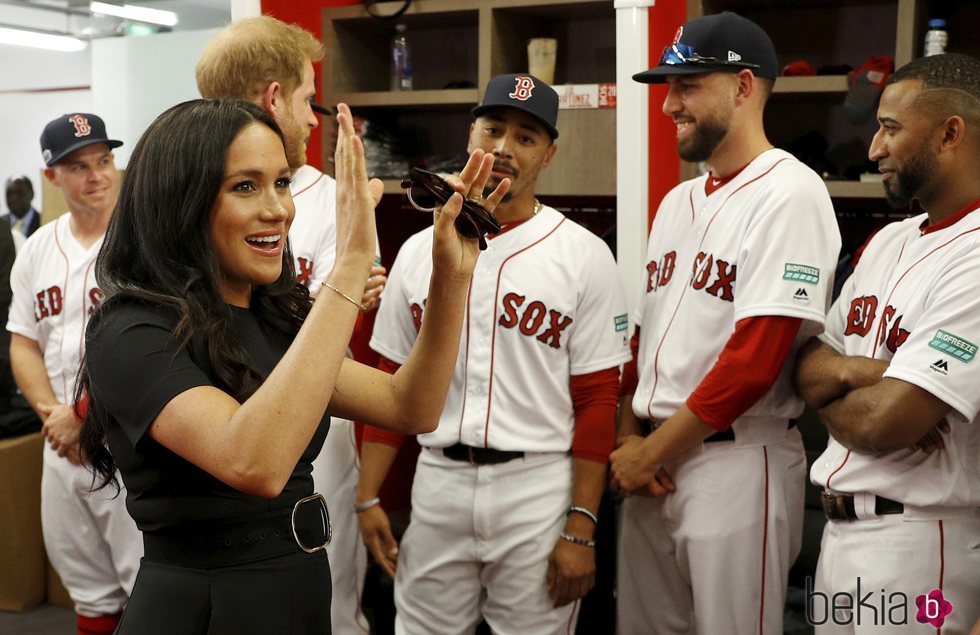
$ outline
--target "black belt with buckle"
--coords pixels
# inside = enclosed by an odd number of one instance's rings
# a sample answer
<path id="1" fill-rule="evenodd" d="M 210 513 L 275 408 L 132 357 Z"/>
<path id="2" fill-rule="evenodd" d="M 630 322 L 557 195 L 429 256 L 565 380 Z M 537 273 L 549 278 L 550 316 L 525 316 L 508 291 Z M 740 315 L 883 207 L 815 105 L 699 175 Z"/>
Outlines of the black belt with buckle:
<path id="1" fill-rule="evenodd" d="M 860 520 L 855 510 L 854 495 L 836 494 L 825 490 L 821 496 L 821 502 L 826 518 L 830 520 Z M 876 515 L 902 514 L 905 506 L 899 502 L 876 495 L 874 509 Z"/>
<path id="2" fill-rule="evenodd" d="M 303 551 L 311 553 L 324 549 L 331 542 L 332 530 L 326 503 L 322 495 L 315 494 L 296 502 L 292 508 L 281 509 L 262 515 L 216 521 L 192 522 L 154 532 L 143 532 L 144 556 L 148 561 L 178 566 L 207 569 L 256 561 Z"/>
<path id="3" fill-rule="evenodd" d="M 500 464 L 525 457 L 525 453 L 521 451 L 509 451 L 469 446 L 458 443 L 442 449 L 443 455 L 452 460 L 466 462 L 475 465 L 487 465 Z"/>
<path id="4" fill-rule="evenodd" d="M 705 438 L 702 442 L 707 443 L 725 441 L 735 441 L 735 433 L 733 427 L 730 427 L 723 431 L 717 432 Z M 654 431 L 655 427 L 652 421 L 648 419 L 639 419 L 640 428 L 645 437 Z M 788 419 L 787 429 L 791 429 L 797 425 L 795 419 Z"/>

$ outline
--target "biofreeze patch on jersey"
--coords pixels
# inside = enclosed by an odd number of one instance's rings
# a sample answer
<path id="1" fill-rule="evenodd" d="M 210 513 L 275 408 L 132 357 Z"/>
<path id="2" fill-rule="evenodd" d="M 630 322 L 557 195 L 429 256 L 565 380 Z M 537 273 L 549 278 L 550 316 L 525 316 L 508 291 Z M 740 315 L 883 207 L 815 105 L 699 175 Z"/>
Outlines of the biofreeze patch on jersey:
<path id="1" fill-rule="evenodd" d="M 929 344 L 930 347 L 934 348 L 950 355 L 954 358 L 964 362 L 971 362 L 976 355 L 977 349 L 976 345 L 953 334 L 939 329 L 933 339 Z"/>
<path id="2" fill-rule="evenodd" d="M 799 281 L 811 284 L 817 284 L 819 281 L 820 269 L 802 264 L 785 263 L 784 274 L 783 278 L 787 280 L 792 280 Z"/>
<path id="3" fill-rule="evenodd" d="M 614 320 L 615 328 L 616 332 L 627 330 L 628 326 L 628 318 L 625 314 L 623 315 L 615 316 Z"/>

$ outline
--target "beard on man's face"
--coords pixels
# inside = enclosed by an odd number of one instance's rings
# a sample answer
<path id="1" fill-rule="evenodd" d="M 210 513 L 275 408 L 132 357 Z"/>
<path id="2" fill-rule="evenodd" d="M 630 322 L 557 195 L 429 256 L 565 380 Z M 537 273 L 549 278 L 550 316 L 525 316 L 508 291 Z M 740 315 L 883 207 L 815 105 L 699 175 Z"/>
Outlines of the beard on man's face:
<path id="1" fill-rule="evenodd" d="M 926 183 L 930 182 L 938 169 L 938 162 L 936 156 L 929 147 L 927 140 L 909 159 L 903 167 L 895 170 L 894 175 L 890 181 L 886 181 L 884 185 L 886 200 L 890 205 L 896 208 L 907 208 Z"/>
<path id="2" fill-rule="evenodd" d="M 681 159 L 690 162 L 698 162 L 707 161 L 714 153 L 718 146 L 728 133 L 728 126 L 717 119 L 704 119 L 695 124 L 694 131 L 688 139 L 678 144 L 678 154 Z"/>

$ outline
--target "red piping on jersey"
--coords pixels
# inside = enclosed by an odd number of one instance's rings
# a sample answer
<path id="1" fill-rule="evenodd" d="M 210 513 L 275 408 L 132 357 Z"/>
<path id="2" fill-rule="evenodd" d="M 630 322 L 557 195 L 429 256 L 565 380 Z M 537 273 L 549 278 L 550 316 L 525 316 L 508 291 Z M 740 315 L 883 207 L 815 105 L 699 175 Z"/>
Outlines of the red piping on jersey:
<path id="1" fill-rule="evenodd" d="M 88 321 L 87 317 L 88 313 L 87 309 L 86 290 L 88 277 L 96 262 L 94 257 L 87 266 L 83 277 L 82 294 L 82 327 L 80 331 L 79 351 L 83 351 L 86 330 Z"/>
<path id="2" fill-rule="evenodd" d="M 943 591 L 945 559 L 944 558 L 944 529 L 943 520 L 938 521 L 940 544 L 940 566 L 939 583 L 938 587 L 941 592 Z M 942 627 L 938 627 L 936 631 L 937 635 L 941 635 L 942 631 Z"/>
<path id="3" fill-rule="evenodd" d="M 577 620 L 577 614 L 579 610 L 580 606 L 580 599 L 574 600 L 573 608 L 569 616 L 566 626 L 566 635 L 574 635 L 575 631 L 575 627 Z"/>
<path id="4" fill-rule="evenodd" d="M 462 401 L 460 411 L 460 417 L 458 429 L 458 439 L 462 442 L 462 427 L 465 414 L 465 407 L 467 391 L 466 388 L 468 381 L 468 351 L 470 339 L 470 322 L 471 310 L 470 306 L 473 278 L 471 275 L 468 287 L 466 305 L 466 341 L 464 358 L 463 379 L 461 388 L 462 392 Z"/>
<path id="5" fill-rule="evenodd" d="M 762 564 L 760 594 L 759 625 L 759 635 L 764 635 L 765 595 L 767 549 L 768 529 L 769 503 L 769 472 L 767 447 L 763 446 L 765 474 L 764 518 L 762 548 Z"/>
<path id="6" fill-rule="evenodd" d="M 647 407 L 647 417 L 654 420 L 652 412 L 652 404 L 659 379 L 658 365 L 660 351 L 676 316 L 685 294 L 690 285 L 686 282 L 673 313 L 664 331 L 656 350 L 653 367 L 654 373 L 654 381 Z M 712 224 L 729 200 L 742 189 L 767 175 L 781 163 L 788 159 L 784 158 L 779 160 L 763 173 L 749 180 L 731 192 L 719 206 L 706 225 L 698 246 L 699 252 Z M 690 198 L 692 214 L 692 223 L 694 215 L 693 193 Z"/>
<path id="7" fill-rule="evenodd" d="M 558 224 L 539 239 L 507 257 L 503 261 L 498 269 L 494 303 L 494 309 L 492 326 L 490 372 L 487 400 L 488 400 L 484 436 L 484 447 L 488 447 L 488 437 L 490 418 L 490 414 L 492 403 L 492 392 L 494 375 L 493 370 L 495 355 L 495 342 L 497 330 L 499 291 L 500 282 L 504 268 L 511 259 L 536 246 L 548 238 L 565 222 L 566 218 L 562 217 Z M 469 330 L 467 330 L 467 344 L 469 341 Z"/>
<path id="8" fill-rule="evenodd" d="M 63 295 L 67 298 L 68 292 L 68 285 L 70 274 L 70 262 L 67 254 L 61 243 L 59 232 L 60 227 L 56 225 L 54 233 L 55 235 L 55 244 L 62 256 L 65 264 L 64 283 Z M 63 359 L 66 329 L 62 327 L 59 342 L 59 353 Z M 62 374 L 62 379 L 64 394 L 68 397 L 68 387 Z M 69 224 L 67 231 L 70 231 L 70 217 L 64 217 Z M 62 321 L 64 322 L 66 316 L 62 315 Z M 61 219 L 59 218 L 59 224 Z"/>
<path id="9" fill-rule="evenodd" d="M 952 215 L 941 221 L 933 225 L 928 224 L 928 219 L 925 221 L 924 226 L 920 225 L 921 234 L 924 235 L 946 228 L 953 225 L 971 213 L 975 212 L 980 206 L 980 198 L 972 201 Z"/>
<path id="10" fill-rule="evenodd" d="M 825 487 L 830 490 L 830 483 L 832 478 L 842 469 L 849 459 L 851 453 L 848 449 L 843 461 L 841 463 L 828 477 L 825 483 Z"/>
<path id="11" fill-rule="evenodd" d="M 941 245 L 937 246 L 906 269 L 895 283 L 887 297 L 885 306 L 889 305 L 891 297 L 906 275 L 913 269 L 933 254 L 949 245 L 961 237 L 980 230 L 980 226 L 960 233 Z M 880 318 L 879 328 L 875 330 L 876 335 L 871 357 L 874 358 L 879 344 L 881 331 L 884 327 L 884 310 Z"/>
<path id="12" fill-rule="evenodd" d="M 319 177 L 310 184 L 297 192 L 290 195 L 294 198 L 298 196 L 311 188 L 325 176 L 322 172 Z"/>

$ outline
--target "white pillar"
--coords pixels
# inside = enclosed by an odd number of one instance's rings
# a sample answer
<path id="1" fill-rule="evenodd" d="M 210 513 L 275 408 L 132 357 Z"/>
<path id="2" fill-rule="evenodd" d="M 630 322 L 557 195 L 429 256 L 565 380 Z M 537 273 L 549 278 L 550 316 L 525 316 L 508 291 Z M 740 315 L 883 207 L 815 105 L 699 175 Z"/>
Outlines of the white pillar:
<path id="1" fill-rule="evenodd" d="M 649 101 L 648 86 L 632 81 L 632 75 L 649 67 L 648 9 L 655 5 L 655 0 L 615 0 L 616 18 L 617 149 L 617 261 L 626 290 L 628 307 L 631 315 L 641 285 L 648 230 Z"/>
<path id="2" fill-rule="evenodd" d="M 231 0 L 230 4 L 231 12 L 231 19 L 233 22 L 241 19 L 258 16 L 262 15 L 261 10 L 261 0 Z"/>

